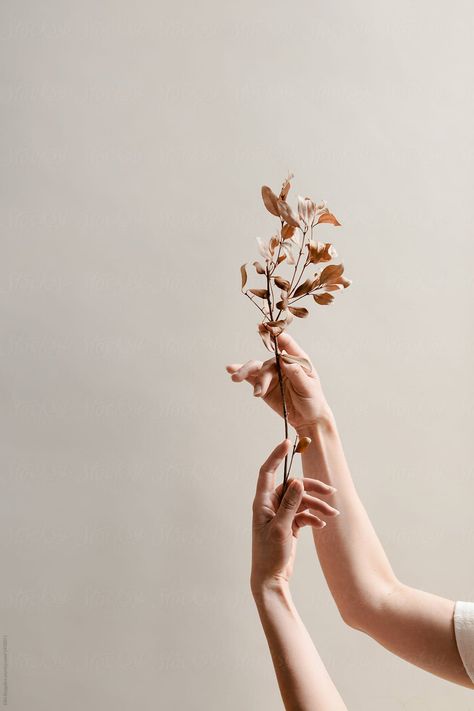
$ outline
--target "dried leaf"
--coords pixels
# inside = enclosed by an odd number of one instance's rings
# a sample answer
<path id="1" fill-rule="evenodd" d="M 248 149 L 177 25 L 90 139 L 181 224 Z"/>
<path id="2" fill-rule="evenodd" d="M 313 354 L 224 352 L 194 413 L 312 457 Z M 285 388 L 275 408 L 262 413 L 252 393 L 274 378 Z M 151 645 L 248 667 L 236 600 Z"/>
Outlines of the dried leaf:
<path id="1" fill-rule="evenodd" d="M 249 291 L 256 296 L 260 298 L 267 299 L 269 295 L 268 291 L 265 289 L 250 289 Z"/>
<path id="2" fill-rule="evenodd" d="M 276 321 L 268 321 L 264 323 L 264 327 L 271 333 L 271 335 L 276 337 L 282 333 L 288 324 L 285 320 L 280 320 Z"/>
<path id="3" fill-rule="evenodd" d="M 303 367 L 308 373 L 312 373 L 312 366 L 309 360 L 305 358 L 291 355 L 286 353 L 281 353 L 280 356 L 282 360 L 286 363 L 290 364 L 297 363 Z"/>
<path id="4" fill-rule="evenodd" d="M 325 243 L 317 242 L 310 241 L 308 248 L 308 259 L 310 263 L 317 263 L 329 261 L 338 256 L 337 255 L 336 251 L 331 243 Z"/>
<path id="5" fill-rule="evenodd" d="M 310 437 L 300 437 L 298 441 L 295 451 L 297 453 L 303 453 L 311 443 L 311 441 L 312 441 Z"/>
<path id="6" fill-rule="evenodd" d="M 269 332 L 265 327 L 263 323 L 258 324 L 258 331 L 266 348 L 271 352 L 274 353 L 274 343 Z"/>
<path id="7" fill-rule="evenodd" d="M 332 283 L 336 280 L 343 274 L 344 270 L 343 263 L 338 265 L 330 265 L 324 268 L 319 277 L 320 284 Z"/>
<path id="8" fill-rule="evenodd" d="M 265 274 L 265 270 L 263 266 L 257 261 L 256 261 L 254 262 L 253 263 L 253 267 L 254 266 L 258 274 Z"/>
<path id="9" fill-rule="evenodd" d="M 262 196 L 264 204 L 268 211 L 275 216 L 279 217 L 280 215 L 278 207 L 278 198 L 268 186 L 262 186 L 261 191 Z"/>
<path id="10" fill-rule="evenodd" d="M 286 200 L 286 198 L 291 187 L 291 182 L 289 182 L 293 179 L 294 175 L 295 174 L 289 173 L 287 178 L 283 181 L 282 186 L 279 197 L 279 199 L 284 200 Z"/>
<path id="11" fill-rule="evenodd" d="M 337 219 L 333 214 L 328 211 L 325 211 L 320 214 L 316 224 L 328 223 L 333 225 L 336 226 L 341 226 L 341 222 L 340 224 Z"/>
<path id="12" fill-rule="evenodd" d="M 298 219 L 287 202 L 281 199 L 278 199 L 278 208 L 280 217 L 287 223 L 295 228 L 299 228 L 300 226 Z"/>
<path id="13" fill-rule="evenodd" d="M 283 240 L 290 239 L 294 235 L 296 228 L 293 226 L 285 223 L 282 228 L 281 231 L 281 235 Z"/>
<path id="14" fill-rule="evenodd" d="M 270 239 L 269 246 L 269 250 L 273 257 L 273 255 L 277 246 L 279 245 L 280 241 L 279 237 L 278 236 L 274 236 Z"/>
<path id="15" fill-rule="evenodd" d="M 247 262 L 240 267 L 241 275 L 241 289 L 243 290 L 247 282 L 247 275 L 246 266 Z"/>
<path id="16" fill-rule="evenodd" d="M 303 318 L 307 317 L 309 314 L 309 310 L 303 307 L 295 307 L 289 306 L 288 308 L 291 313 L 295 316 L 299 318 Z"/>
<path id="17" fill-rule="evenodd" d="M 314 300 L 319 304 L 322 305 L 327 305 L 331 304 L 334 299 L 333 295 L 329 293 L 320 293 L 322 294 L 317 294 L 313 295 Z"/>
<path id="18" fill-rule="evenodd" d="M 278 257 L 277 264 L 279 264 L 287 258 L 286 252 L 285 254 L 284 252 L 279 254 L 281 255 Z"/>
<path id="19" fill-rule="evenodd" d="M 280 276 L 275 276 L 274 279 L 276 285 L 280 288 L 286 291 L 289 291 L 290 287 L 290 282 Z"/>
<path id="20" fill-rule="evenodd" d="M 301 296 L 308 293 L 310 291 L 312 283 L 312 279 L 307 279 L 306 281 L 301 284 L 297 288 L 292 295 L 293 298 Z"/>

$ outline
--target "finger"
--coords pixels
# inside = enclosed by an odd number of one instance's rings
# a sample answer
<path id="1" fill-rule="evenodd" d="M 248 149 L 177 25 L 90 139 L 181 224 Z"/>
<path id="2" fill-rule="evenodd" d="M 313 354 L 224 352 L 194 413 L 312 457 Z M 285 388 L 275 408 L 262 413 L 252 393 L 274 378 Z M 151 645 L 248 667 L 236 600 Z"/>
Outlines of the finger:
<path id="1" fill-rule="evenodd" d="M 296 356 L 305 358 L 310 360 L 308 355 L 306 353 L 292 337 L 286 332 L 284 332 L 278 336 L 278 345 L 281 350 L 285 350 L 288 354 Z"/>
<path id="2" fill-rule="evenodd" d="M 275 373 L 267 367 L 265 370 L 263 366 L 260 371 L 256 377 L 256 381 L 254 385 L 254 395 L 258 397 L 265 397 L 274 379 Z"/>
<path id="3" fill-rule="evenodd" d="M 235 364 L 230 364 L 226 366 L 226 371 L 231 374 L 235 373 L 237 371 L 241 368 L 243 364 L 239 363 Z"/>
<path id="4" fill-rule="evenodd" d="M 293 534 L 298 537 L 300 529 L 305 526 L 310 526 L 314 529 L 320 530 L 326 526 L 326 523 L 316 516 L 310 513 L 306 512 L 302 512 L 296 514 L 293 521 L 292 528 Z"/>
<path id="5" fill-rule="evenodd" d="M 334 517 L 339 515 L 339 510 L 333 507 L 328 503 L 310 495 L 304 493 L 300 506 L 300 510 L 304 510 L 308 509 L 312 512 L 318 512 L 325 516 Z"/>
<path id="6" fill-rule="evenodd" d="M 273 492 L 275 479 L 275 473 L 286 455 L 289 451 L 292 444 L 290 440 L 286 439 L 275 448 L 261 467 L 258 476 L 256 491 L 256 496 L 264 493 Z"/>
<path id="7" fill-rule="evenodd" d="M 304 487 L 305 493 L 310 491 L 317 494 L 325 496 L 330 496 L 337 492 L 337 489 L 319 480 L 306 477 L 305 476 L 302 480 Z M 282 482 L 275 488 L 275 493 L 280 499 L 283 486 Z"/>
<path id="8" fill-rule="evenodd" d="M 281 363 L 282 371 L 287 377 L 296 392 L 297 393 L 302 396 L 307 396 L 311 394 L 310 386 L 311 380 L 308 375 L 300 365 L 296 363 L 289 364 L 283 361 Z"/>
<path id="9" fill-rule="evenodd" d="M 305 491 L 310 491 L 324 495 L 328 496 L 333 494 L 338 491 L 336 488 L 326 483 L 319 480 L 306 477 L 304 477 L 303 480 Z"/>
<path id="10" fill-rule="evenodd" d="M 302 482 L 297 479 L 293 479 L 290 483 L 282 499 L 279 507 L 273 521 L 275 525 L 281 525 L 284 531 L 291 531 L 293 519 L 297 513 L 304 491 Z"/>
<path id="11" fill-rule="evenodd" d="M 250 360 L 243 365 L 239 370 L 233 373 L 232 378 L 233 382 L 241 382 L 257 372 L 261 369 L 262 365 L 261 361 L 254 360 Z"/>

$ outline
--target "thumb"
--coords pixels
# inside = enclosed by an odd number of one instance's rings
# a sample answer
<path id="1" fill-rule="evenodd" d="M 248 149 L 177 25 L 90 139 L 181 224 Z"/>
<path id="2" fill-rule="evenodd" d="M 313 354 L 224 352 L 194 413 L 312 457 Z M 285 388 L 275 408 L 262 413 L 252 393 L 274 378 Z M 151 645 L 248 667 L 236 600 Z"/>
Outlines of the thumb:
<path id="1" fill-rule="evenodd" d="M 287 531 L 291 530 L 293 519 L 297 512 L 303 496 L 304 490 L 303 483 L 295 478 L 289 485 L 281 502 L 277 512 L 274 518 L 275 523 L 282 525 Z"/>

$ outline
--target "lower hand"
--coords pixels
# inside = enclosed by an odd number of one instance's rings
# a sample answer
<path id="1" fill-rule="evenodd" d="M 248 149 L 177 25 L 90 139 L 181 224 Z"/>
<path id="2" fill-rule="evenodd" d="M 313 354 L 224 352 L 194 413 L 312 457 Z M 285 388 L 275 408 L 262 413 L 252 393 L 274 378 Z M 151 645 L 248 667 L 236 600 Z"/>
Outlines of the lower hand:
<path id="1" fill-rule="evenodd" d="M 335 492 L 334 488 L 318 480 L 306 478 L 290 480 L 289 485 L 281 500 L 282 484 L 275 488 L 275 474 L 283 459 L 290 449 L 292 444 L 290 440 L 285 440 L 275 448 L 261 468 L 259 473 L 253 507 L 252 540 L 252 561 L 251 586 L 254 593 L 266 588 L 289 582 L 293 569 L 297 539 L 301 528 L 306 525 L 320 531 L 327 524 L 321 517 L 333 517 L 339 514 L 338 510 L 314 495 L 328 496 Z"/>

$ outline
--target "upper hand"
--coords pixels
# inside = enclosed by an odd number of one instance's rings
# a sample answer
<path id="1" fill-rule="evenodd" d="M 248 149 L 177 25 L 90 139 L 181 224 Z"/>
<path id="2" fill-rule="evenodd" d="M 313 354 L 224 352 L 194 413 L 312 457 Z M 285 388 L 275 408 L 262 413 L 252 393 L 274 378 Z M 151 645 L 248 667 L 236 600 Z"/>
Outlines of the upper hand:
<path id="1" fill-rule="evenodd" d="M 331 411 L 322 390 L 321 383 L 313 366 L 310 374 L 297 363 L 290 364 L 280 361 L 282 371 L 289 422 L 296 429 L 317 423 L 331 417 Z M 275 356 L 266 361 L 250 360 L 243 364 L 233 364 L 226 367 L 234 382 L 241 382 L 245 380 L 253 386 L 254 395 L 263 399 L 273 410 L 282 416 L 282 402 L 275 361 Z M 290 335 L 283 333 L 278 337 L 278 344 L 280 351 L 310 360 L 308 356 Z"/>
<path id="2" fill-rule="evenodd" d="M 252 563 L 251 586 L 254 591 L 281 582 L 288 582 L 292 574 L 298 534 L 301 527 L 309 525 L 315 529 L 322 529 L 327 524 L 320 516 L 328 517 L 337 516 L 339 511 L 313 495 L 316 493 L 325 496 L 334 493 L 334 488 L 318 480 L 306 478 L 290 480 L 288 488 L 280 502 L 282 484 L 275 488 L 275 473 L 292 444 L 290 440 L 285 440 L 275 448 L 261 468 L 259 473 L 253 507 L 252 540 Z"/>

